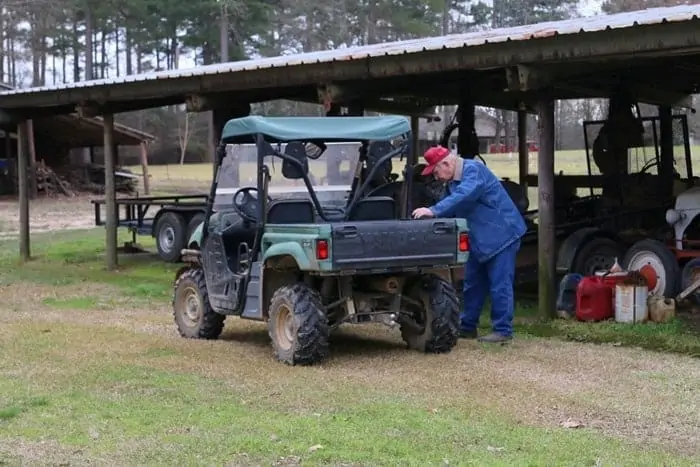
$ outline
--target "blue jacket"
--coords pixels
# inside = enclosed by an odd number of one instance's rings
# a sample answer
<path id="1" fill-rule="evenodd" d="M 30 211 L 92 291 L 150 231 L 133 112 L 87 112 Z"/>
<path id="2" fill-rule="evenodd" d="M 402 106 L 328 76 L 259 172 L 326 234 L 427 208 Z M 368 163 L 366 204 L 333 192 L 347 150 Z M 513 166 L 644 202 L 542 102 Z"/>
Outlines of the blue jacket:
<path id="1" fill-rule="evenodd" d="M 486 262 L 521 238 L 527 230 L 524 219 L 496 176 L 482 163 L 473 160 L 464 160 L 461 181 L 448 181 L 446 193 L 443 199 L 430 208 L 436 217 L 450 217 L 465 218 L 468 223 L 470 239 L 470 253 L 480 262 Z"/>

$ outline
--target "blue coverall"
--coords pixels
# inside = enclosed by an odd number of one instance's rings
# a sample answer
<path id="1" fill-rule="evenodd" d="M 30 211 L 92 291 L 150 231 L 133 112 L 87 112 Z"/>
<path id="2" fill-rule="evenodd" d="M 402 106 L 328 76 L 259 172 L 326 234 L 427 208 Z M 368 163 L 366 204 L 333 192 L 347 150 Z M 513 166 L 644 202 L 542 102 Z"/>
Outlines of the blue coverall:
<path id="1" fill-rule="evenodd" d="M 446 193 L 442 200 L 429 208 L 436 217 L 450 217 L 465 218 L 468 223 L 470 239 L 470 251 L 464 274 L 464 308 L 461 318 L 461 330 L 468 332 L 476 330 L 487 293 L 491 295 L 491 317 L 493 332 L 506 336 L 512 336 L 512 323 L 514 311 L 514 280 L 516 256 L 520 246 L 520 241 L 527 229 L 523 217 L 498 179 L 483 163 L 473 160 L 463 160 L 461 179 L 448 182 Z"/>

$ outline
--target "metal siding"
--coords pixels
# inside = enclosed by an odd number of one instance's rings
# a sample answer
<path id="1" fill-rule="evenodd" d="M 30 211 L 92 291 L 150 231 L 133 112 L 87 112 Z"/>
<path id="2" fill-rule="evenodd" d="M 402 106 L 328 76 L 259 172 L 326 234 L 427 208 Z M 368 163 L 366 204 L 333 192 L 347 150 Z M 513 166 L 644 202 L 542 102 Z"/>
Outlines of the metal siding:
<path id="1" fill-rule="evenodd" d="M 293 55 L 225 63 L 178 70 L 163 71 L 108 79 L 86 81 L 0 92 L 0 97 L 12 95 L 87 88 L 94 90 L 116 84 L 141 83 L 149 81 L 162 81 L 180 78 L 200 78 L 208 76 L 316 64 L 326 66 L 318 68 L 316 77 L 318 81 L 332 75 L 336 79 L 343 79 L 333 72 L 335 67 L 345 62 L 426 52 L 470 47 L 507 42 L 520 42 L 529 40 L 636 27 L 640 26 L 697 20 L 700 15 L 700 5 L 683 5 L 675 7 L 649 9 L 635 12 L 579 18 L 555 22 L 548 22 L 523 26 L 395 42 Z M 234 88 L 241 84 L 258 84 L 244 73 L 234 78 L 226 77 L 235 83 L 222 83 Z M 406 65 L 404 72 L 425 70 L 427 66 L 415 63 Z M 377 76 L 396 74 L 396 70 L 383 72 L 375 70 Z M 573 50 L 561 50 L 562 58 L 575 54 Z M 284 76 L 286 85 L 298 81 L 291 76 Z M 513 62 L 516 57 L 502 57 L 499 62 Z M 483 60 L 483 66 L 492 66 L 493 60 Z M 433 71 L 440 71 L 440 63 L 434 63 Z M 454 69 L 455 64 L 445 64 L 444 69 Z M 348 67 L 348 79 L 356 74 Z"/>

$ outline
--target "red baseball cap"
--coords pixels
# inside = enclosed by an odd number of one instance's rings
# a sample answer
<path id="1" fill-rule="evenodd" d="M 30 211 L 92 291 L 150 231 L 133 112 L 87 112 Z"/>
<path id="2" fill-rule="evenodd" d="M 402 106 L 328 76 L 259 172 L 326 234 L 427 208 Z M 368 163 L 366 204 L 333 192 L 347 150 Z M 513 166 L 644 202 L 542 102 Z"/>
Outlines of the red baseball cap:
<path id="1" fill-rule="evenodd" d="M 436 165 L 441 161 L 447 157 L 450 153 L 449 149 L 441 146 L 435 146 L 428 149 L 424 154 L 424 158 L 428 165 L 423 169 L 422 174 L 424 176 L 431 175 Z"/>

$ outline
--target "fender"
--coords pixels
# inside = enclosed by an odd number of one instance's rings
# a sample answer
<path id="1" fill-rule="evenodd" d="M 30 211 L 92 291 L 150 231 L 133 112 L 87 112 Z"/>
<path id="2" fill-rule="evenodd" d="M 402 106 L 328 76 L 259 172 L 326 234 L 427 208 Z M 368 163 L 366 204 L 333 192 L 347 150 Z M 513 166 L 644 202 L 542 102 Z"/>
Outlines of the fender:
<path id="1" fill-rule="evenodd" d="M 201 242 L 203 227 L 203 223 L 200 223 L 195 229 L 190 237 L 187 241 L 187 247 L 190 248 L 194 247 L 201 250 Z"/>
<path id="2" fill-rule="evenodd" d="M 597 237 L 605 237 L 610 239 L 621 245 L 622 243 L 621 239 L 613 232 L 595 227 L 586 227 L 578 230 L 567 237 L 561 245 L 558 251 L 557 257 L 556 270 L 558 273 L 565 274 L 569 272 L 582 246 L 586 244 L 591 239 Z"/>
<path id="3" fill-rule="evenodd" d="M 296 242 L 290 241 L 275 244 L 268 248 L 263 255 L 262 262 L 265 263 L 270 259 L 279 256 L 290 256 L 295 260 L 300 271 L 318 269 L 312 263 L 308 256 L 300 244 Z"/>

